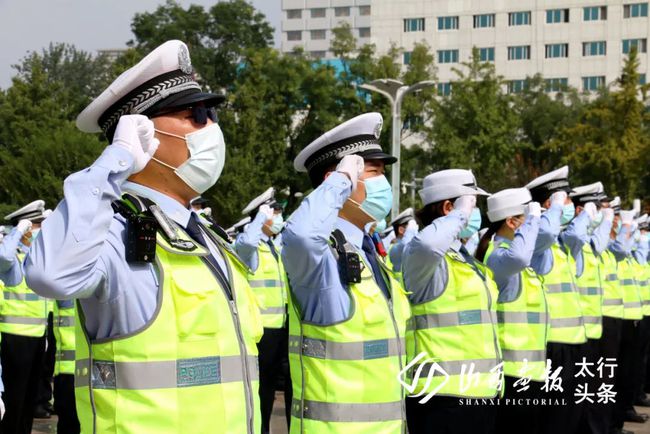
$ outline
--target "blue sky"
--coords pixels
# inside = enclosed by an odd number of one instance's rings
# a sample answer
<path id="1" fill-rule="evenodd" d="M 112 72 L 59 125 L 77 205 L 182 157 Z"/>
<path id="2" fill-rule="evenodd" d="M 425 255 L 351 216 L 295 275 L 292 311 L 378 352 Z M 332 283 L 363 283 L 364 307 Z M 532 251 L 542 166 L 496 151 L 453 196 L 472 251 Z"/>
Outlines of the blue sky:
<path id="1" fill-rule="evenodd" d="M 16 64 L 29 51 L 40 50 L 51 42 L 62 42 L 71 43 L 81 49 L 92 52 L 98 49 L 121 48 L 132 36 L 129 26 L 134 13 L 154 10 L 160 4 L 164 4 L 163 0 L 0 0 L 0 40 L 2 44 L 0 51 L 0 89 L 10 86 L 13 73 L 11 65 Z M 266 15 L 272 26 L 276 28 L 276 45 L 280 23 L 280 0 L 252 0 L 253 5 Z M 209 7 L 217 0 L 178 0 L 181 5 L 197 4 Z"/>

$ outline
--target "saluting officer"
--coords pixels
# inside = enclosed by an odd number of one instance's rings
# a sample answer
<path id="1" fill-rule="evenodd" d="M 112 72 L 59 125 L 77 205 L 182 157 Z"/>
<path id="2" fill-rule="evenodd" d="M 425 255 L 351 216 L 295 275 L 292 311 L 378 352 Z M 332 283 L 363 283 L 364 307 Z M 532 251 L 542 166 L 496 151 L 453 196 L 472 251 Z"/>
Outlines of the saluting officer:
<path id="1" fill-rule="evenodd" d="M 384 175 L 386 165 L 394 163 L 396 158 L 383 152 L 378 140 L 383 125 L 380 113 L 368 113 L 354 118 L 325 133 L 304 149 L 293 162 L 299 172 L 308 172 L 315 190 L 307 196 L 288 221 L 283 233 L 282 257 L 289 278 L 291 290 L 289 317 L 289 355 L 293 388 L 291 433 L 402 433 L 406 431 L 403 386 L 396 380 L 405 363 L 405 336 L 409 310 L 408 302 L 400 284 L 378 256 L 371 238 L 363 229 L 370 223 L 383 220 L 389 213 L 392 203 L 391 187 Z"/>
<path id="2" fill-rule="evenodd" d="M 392 221 L 388 225 L 392 227 L 396 240 L 388 250 L 388 260 L 387 262 L 393 271 L 401 275 L 402 256 L 406 245 L 407 245 L 418 232 L 418 227 L 413 208 L 408 208 L 401 213 Z"/>
<path id="3" fill-rule="evenodd" d="M 64 198 L 43 227 L 26 264 L 27 281 L 40 294 L 60 300 L 77 299 L 75 382 L 78 414 L 82 432 L 111 433 L 173 433 L 188 432 L 259 433 L 260 427 L 256 341 L 262 336 L 261 319 L 247 280 L 248 267 L 240 261 L 218 227 L 209 227 L 189 207 L 191 199 L 211 188 L 220 176 L 225 160 L 225 143 L 214 108 L 224 97 L 203 92 L 194 78 L 187 47 L 182 41 L 167 41 L 121 75 L 77 117 L 77 126 L 84 132 L 103 132 L 111 143 L 90 167 L 66 178 L 64 185 Z"/>

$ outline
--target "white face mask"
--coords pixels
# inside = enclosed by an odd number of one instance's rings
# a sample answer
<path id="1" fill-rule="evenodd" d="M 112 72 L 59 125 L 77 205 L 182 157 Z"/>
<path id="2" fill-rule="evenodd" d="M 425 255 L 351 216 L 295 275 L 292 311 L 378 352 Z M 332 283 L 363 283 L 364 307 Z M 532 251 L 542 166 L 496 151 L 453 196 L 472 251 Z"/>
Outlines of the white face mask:
<path id="1" fill-rule="evenodd" d="M 176 168 L 155 158 L 153 160 L 173 170 L 177 176 L 183 180 L 189 187 L 197 193 L 202 194 L 216 183 L 222 172 L 225 162 L 225 144 L 223 134 L 218 124 L 214 123 L 199 130 L 186 135 L 183 137 L 156 129 L 159 133 L 185 140 L 191 156 L 182 164 Z"/>

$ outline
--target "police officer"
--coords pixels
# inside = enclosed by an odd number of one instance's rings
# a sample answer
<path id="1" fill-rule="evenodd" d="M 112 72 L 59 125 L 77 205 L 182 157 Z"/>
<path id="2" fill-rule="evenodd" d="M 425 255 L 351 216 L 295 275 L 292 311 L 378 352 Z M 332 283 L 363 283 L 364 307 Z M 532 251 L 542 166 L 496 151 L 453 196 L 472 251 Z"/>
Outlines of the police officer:
<path id="1" fill-rule="evenodd" d="M 414 212 L 412 208 L 408 208 L 400 214 L 392 221 L 389 224 L 393 229 L 396 241 L 393 243 L 388 251 L 389 264 L 396 273 L 401 273 L 402 255 L 405 247 L 418 232 L 418 226 L 415 217 Z"/>
<path id="2" fill-rule="evenodd" d="M 547 308 L 542 281 L 530 266 L 530 262 L 536 249 L 541 217 L 540 203 L 533 202 L 529 191 L 525 188 L 512 188 L 495 193 L 487 199 L 488 210 L 487 214 L 491 224 L 482 238 L 477 251 L 477 258 L 485 263 L 493 272 L 499 291 L 497 303 L 499 341 L 503 352 L 505 381 L 504 397 L 518 404 L 498 407 L 496 433 L 516 433 L 524 431 L 531 434 L 539 432 L 541 421 L 540 406 L 520 404 L 519 400 L 541 398 L 540 390 L 544 380 L 546 363 L 546 342 L 548 322 Z"/>
<path id="3" fill-rule="evenodd" d="M 54 302 L 53 313 L 53 332 L 55 340 L 55 358 L 53 386 L 54 410 L 57 415 L 57 432 L 71 434 L 78 434 L 80 429 L 75 402 L 74 374 L 75 370 L 75 324 L 76 318 L 74 300 L 58 300 Z"/>
<path id="4" fill-rule="evenodd" d="M 76 323 L 75 376 L 77 407 L 82 432 L 112 433 L 135 432 L 177 433 L 182 432 L 213 432 L 258 434 L 260 428 L 256 342 L 262 335 L 261 319 L 246 277 L 248 270 L 221 235 L 222 229 L 208 226 L 189 209 L 190 200 L 213 186 L 221 174 L 225 159 L 225 143 L 213 109 L 224 97 L 203 92 L 194 78 L 187 46 L 181 41 L 167 41 L 118 78 L 77 117 L 77 126 L 85 132 L 103 132 L 111 143 L 90 167 L 66 178 L 64 185 L 64 198 L 43 227 L 26 264 L 27 280 L 38 293 L 62 300 L 77 299 L 78 319 Z"/>
<path id="5" fill-rule="evenodd" d="M 291 384 L 289 376 L 287 307 L 288 291 L 288 281 L 280 256 L 273 239 L 283 229 L 282 207 L 274 200 L 275 189 L 271 187 L 254 199 L 243 209 L 242 214 L 253 218 L 246 228 L 237 238 L 234 244 L 235 249 L 244 262 L 250 267 L 254 274 L 249 276 L 249 283 L 261 307 L 262 321 L 264 328 L 264 335 L 258 344 L 260 375 L 260 399 L 262 414 L 262 433 L 268 434 L 270 430 L 270 422 L 275 396 L 276 384 L 283 382 L 286 418 L 289 425 L 292 395 Z"/>
<path id="6" fill-rule="evenodd" d="M 405 361 L 405 344 L 404 339 L 409 312 L 408 302 L 399 283 L 377 255 L 373 241 L 364 229 L 369 223 L 382 220 L 388 215 L 392 204 L 391 188 L 384 174 L 386 165 L 394 163 L 396 158 L 383 152 L 378 141 L 383 120 L 379 113 L 367 113 L 347 121 L 322 135 L 303 150 L 294 161 L 295 170 L 308 173 L 315 190 L 306 197 L 288 221 L 283 233 L 282 258 L 289 278 L 291 290 L 289 317 L 289 356 L 294 390 L 291 427 L 291 433 L 365 432 L 405 433 L 404 389 L 397 380 Z"/>
<path id="7" fill-rule="evenodd" d="M 38 387 L 43 368 L 48 310 L 48 301 L 33 292 L 25 282 L 24 275 L 24 266 L 25 256 L 29 250 L 43 220 L 44 204 L 43 200 L 37 200 L 5 217 L 15 227 L 0 245 L 0 279 L 5 284 L 3 300 L 0 304 L 1 358 L 3 380 L 5 388 L 3 396 L 8 411 L 2 422 L 2 431 L 8 433 L 30 433 L 31 431 Z"/>
<path id="8" fill-rule="evenodd" d="M 436 432 L 444 434 L 463 433 L 491 433 L 494 427 L 495 407 L 463 405 L 464 398 L 495 398 L 502 386 L 500 367 L 502 361 L 497 335 L 496 312 L 497 287 L 492 278 L 490 270 L 472 258 L 461 243 L 461 239 L 470 238 L 481 227 L 481 214 L 476 205 L 476 196 L 488 194 L 478 187 L 471 170 L 451 169 L 437 172 L 427 176 L 419 193 L 424 206 L 416 215 L 424 228 L 407 245 L 401 262 L 405 287 L 411 303 L 415 326 L 414 343 L 416 358 L 423 354 L 425 358 L 411 360 L 416 370 L 414 397 L 407 398 L 407 412 L 409 432 L 415 434 Z M 427 362 L 434 360 L 446 375 L 430 372 L 435 367 Z M 466 374 L 470 368 L 474 372 L 470 382 Z"/>

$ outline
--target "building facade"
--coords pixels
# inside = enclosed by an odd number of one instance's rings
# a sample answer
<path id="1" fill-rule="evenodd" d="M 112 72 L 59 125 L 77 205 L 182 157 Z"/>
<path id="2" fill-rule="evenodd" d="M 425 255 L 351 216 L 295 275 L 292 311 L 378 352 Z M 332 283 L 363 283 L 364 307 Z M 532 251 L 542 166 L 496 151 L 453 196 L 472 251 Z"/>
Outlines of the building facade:
<path id="1" fill-rule="evenodd" d="M 408 65 L 411 49 L 417 43 L 424 42 L 430 46 L 436 60 L 440 93 L 447 93 L 456 75 L 453 71 L 460 63 L 468 60 L 474 46 L 479 49 L 482 60 L 494 62 L 497 72 L 507 80 L 510 91 L 516 92 L 524 87 L 526 77 L 540 73 L 547 81 L 547 90 L 554 91 L 567 84 L 578 89 L 592 91 L 611 83 L 619 76 L 624 59 L 632 46 L 636 46 L 639 51 L 641 82 L 645 82 L 647 67 L 647 42 L 650 33 L 648 3 L 636 0 L 450 0 L 347 0 L 283 0 L 283 51 L 290 51 L 299 44 L 317 57 L 332 57 L 327 49 L 332 35 L 331 29 L 338 25 L 337 8 L 349 8 L 351 12 L 349 19 L 360 44 L 370 42 L 375 44 L 379 53 L 386 52 L 392 43 L 404 49 L 402 62 Z M 326 22 L 319 23 L 309 17 L 314 7 L 327 9 Z M 288 39 L 290 31 L 300 32 L 301 41 Z M 312 41 L 312 35 L 322 36 L 325 29 L 324 40 Z M 360 16 L 361 6 L 367 15 Z M 297 38 L 299 33 L 292 33 L 291 38 Z M 290 18 L 299 14 L 303 19 Z"/>

